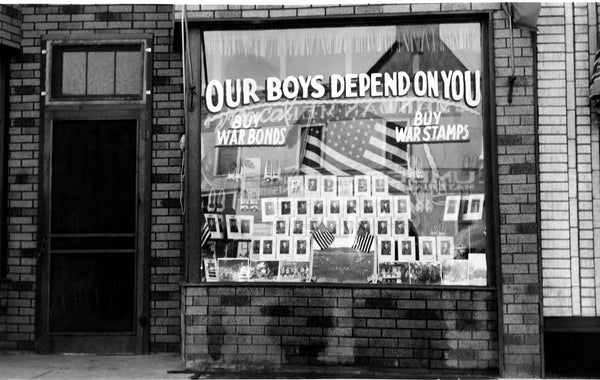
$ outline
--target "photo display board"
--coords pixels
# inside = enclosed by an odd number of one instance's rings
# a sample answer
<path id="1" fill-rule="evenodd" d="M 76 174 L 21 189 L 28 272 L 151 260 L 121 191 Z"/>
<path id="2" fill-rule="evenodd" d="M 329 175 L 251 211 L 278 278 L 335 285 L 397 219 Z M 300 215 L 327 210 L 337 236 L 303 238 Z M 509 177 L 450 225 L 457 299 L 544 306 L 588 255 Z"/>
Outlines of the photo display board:
<path id="1" fill-rule="evenodd" d="M 475 22 L 238 31 L 204 32 L 208 80 L 202 89 L 201 138 L 201 186 L 202 222 L 208 232 L 202 251 L 203 278 L 207 281 L 260 281 L 411 284 L 420 285 L 488 285 L 488 248 L 486 234 L 486 161 L 484 119 L 485 82 L 482 49 L 482 24 Z"/>

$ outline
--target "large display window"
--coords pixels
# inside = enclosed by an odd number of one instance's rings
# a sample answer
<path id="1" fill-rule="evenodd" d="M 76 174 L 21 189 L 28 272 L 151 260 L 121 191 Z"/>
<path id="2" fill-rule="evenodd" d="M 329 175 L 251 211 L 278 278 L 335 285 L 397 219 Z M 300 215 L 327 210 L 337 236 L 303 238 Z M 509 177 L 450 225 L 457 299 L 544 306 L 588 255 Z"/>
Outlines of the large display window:
<path id="1" fill-rule="evenodd" d="M 255 30 L 206 31 L 203 35 L 206 78 L 202 91 L 201 134 L 201 187 L 202 221 L 206 231 L 202 253 L 202 276 L 207 281 L 276 281 L 354 283 L 388 283 L 426 285 L 488 285 L 490 264 L 486 230 L 486 158 L 484 100 L 484 70 L 482 26 L 479 22 L 450 22 L 446 23 Z"/>

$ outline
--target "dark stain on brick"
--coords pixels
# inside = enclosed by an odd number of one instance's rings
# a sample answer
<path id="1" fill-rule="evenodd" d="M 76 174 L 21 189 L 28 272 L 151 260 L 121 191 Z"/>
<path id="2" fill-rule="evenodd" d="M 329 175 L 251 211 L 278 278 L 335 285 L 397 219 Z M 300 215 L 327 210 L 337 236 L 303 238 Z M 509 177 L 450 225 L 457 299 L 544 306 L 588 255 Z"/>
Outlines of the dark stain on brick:
<path id="1" fill-rule="evenodd" d="M 37 249 L 33 248 L 29 248 L 31 249 L 23 249 L 19 251 L 19 256 L 23 258 L 32 258 L 37 256 Z"/>
<path id="2" fill-rule="evenodd" d="M 96 21 L 118 21 L 119 19 L 119 15 L 118 13 L 110 12 L 104 12 L 102 13 L 97 13 L 95 16 Z"/>
<path id="3" fill-rule="evenodd" d="M 269 316 L 291 316 L 292 314 L 292 308 L 287 306 L 269 305 L 261 307 L 261 311 L 262 315 Z"/>
<path id="4" fill-rule="evenodd" d="M 535 223 L 519 223 L 521 224 L 516 224 L 517 233 L 524 234 L 533 234 L 537 233 L 538 227 L 539 226 Z"/>
<path id="5" fill-rule="evenodd" d="M 82 5 L 64 5 L 66 6 L 62 6 L 59 8 L 59 12 L 63 14 L 80 14 L 84 12 L 84 9 Z"/>
<path id="6" fill-rule="evenodd" d="M 411 319 L 422 320 L 437 320 L 442 319 L 441 316 L 441 311 L 439 310 L 411 310 L 410 315 L 411 315 Z"/>
<path id="7" fill-rule="evenodd" d="M 314 316 L 310 317 L 307 317 L 306 324 L 309 327 L 325 327 L 323 328 L 335 327 L 334 319 L 330 317 L 326 316 Z"/>
<path id="8" fill-rule="evenodd" d="M 7 312 L 7 306 L 0 306 L 0 316 L 5 316 Z"/>
<path id="9" fill-rule="evenodd" d="M 12 122 L 12 126 L 17 127 L 34 127 L 35 125 L 35 119 L 33 118 L 14 118 Z"/>
<path id="10" fill-rule="evenodd" d="M 470 349 L 455 349 L 457 350 L 452 350 L 448 352 L 448 359 L 469 360 L 473 360 L 475 356 L 475 354 L 474 350 Z"/>
<path id="11" fill-rule="evenodd" d="M 510 167 L 510 173 L 513 174 L 533 174 L 537 171 L 536 170 L 535 164 L 529 163 L 523 163 L 519 164 L 511 164 Z"/>
<path id="12" fill-rule="evenodd" d="M 31 341 L 20 341 L 18 342 L 17 343 L 17 348 L 18 350 L 22 350 L 31 351 L 35 349 L 35 342 Z"/>
<path id="13" fill-rule="evenodd" d="M 169 175 L 165 174 L 153 174 L 152 177 L 152 183 L 169 183 Z"/>
<path id="14" fill-rule="evenodd" d="M 396 304 L 394 300 L 392 299 L 365 298 L 365 307 L 367 308 L 384 309 L 394 309 L 396 308 Z"/>
<path id="15" fill-rule="evenodd" d="M 151 300 L 169 300 L 169 292 L 161 292 L 153 291 L 155 292 L 151 292 Z"/>
<path id="16" fill-rule="evenodd" d="M 521 145 L 522 143 L 522 139 L 520 135 L 502 135 L 497 137 L 498 145 Z"/>
<path id="17" fill-rule="evenodd" d="M 175 198 L 166 198 L 168 199 L 164 199 L 161 201 L 162 207 L 169 208 L 178 208 L 180 207 L 180 203 L 179 199 Z"/>
<path id="18" fill-rule="evenodd" d="M 158 258 L 154 257 L 156 258 L 151 258 L 151 266 L 154 267 L 164 266 L 168 266 L 168 259 L 166 258 Z"/>
<path id="19" fill-rule="evenodd" d="M 21 174 L 19 174 L 15 176 L 15 180 L 14 183 L 17 184 L 22 184 L 35 183 L 35 177 L 33 176 Z"/>
<path id="20" fill-rule="evenodd" d="M 231 295 L 227 295 L 225 296 L 221 296 L 221 305 L 226 306 L 250 306 L 251 302 L 251 297 L 247 296 Z"/>
<path id="21" fill-rule="evenodd" d="M 34 86 L 20 86 L 16 87 L 13 87 L 13 94 L 18 95 L 30 95 L 35 93 L 36 87 Z"/>
<path id="22" fill-rule="evenodd" d="M 471 330 L 475 328 L 476 325 L 476 321 L 472 319 L 458 319 L 456 322 L 456 329 L 459 331 Z"/>
<path id="23" fill-rule="evenodd" d="M 527 294 L 530 295 L 538 295 L 539 293 L 539 286 L 538 284 L 530 283 L 531 284 L 527 284 L 526 291 Z"/>
<path id="24" fill-rule="evenodd" d="M 14 217 L 21 216 L 22 214 L 22 208 L 16 208 L 12 207 L 14 208 L 8 208 L 7 213 L 9 217 Z"/>
<path id="25" fill-rule="evenodd" d="M 32 291 L 33 289 L 33 283 L 31 282 L 13 282 L 9 284 L 9 288 L 10 290 L 27 291 Z"/>
<path id="26" fill-rule="evenodd" d="M 170 84 L 170 82 L 171 78 L 167 76 L 157 76 L 153 77 L 153 85 L 166 85 Z"/>

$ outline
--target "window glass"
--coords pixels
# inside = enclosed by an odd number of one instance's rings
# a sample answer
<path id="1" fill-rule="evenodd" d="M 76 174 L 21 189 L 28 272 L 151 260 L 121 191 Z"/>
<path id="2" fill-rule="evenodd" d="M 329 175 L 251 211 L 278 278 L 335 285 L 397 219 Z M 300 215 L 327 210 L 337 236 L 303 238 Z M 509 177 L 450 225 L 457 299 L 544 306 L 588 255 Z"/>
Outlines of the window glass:
<path id="1" fill-rule="evenodd" d="M 84 95 L 86 90 L 86 68 L 87 60 L 86 53 L 82 52 L 65 52 L 63 55 L 62 80 L 62 90 L 65 95 Z"/>
<path id="2" fill-rule="evenodd" d="M 88 52 L 88 69 L 87 74 L 88 94 L 93 95 L 108 95 L 114 93 L 114 59 L 115 55 L 114 52 Z"/>
<path id="3" fill-rule="evenodd" d="M 142 78 L 143 70 L 139 69 L 143 67 L 142 57 L 139 52 L 134 52 L 118 51 L 116 54 L 116 94 L 139 94 L 142 89 Z"/>
<path id="4" fill-rule="evenodd" d="M 387 283 L 425 285 L 487 285 L 488 273 L 485 203 L 486 176 L 483 112 L 484 89 L 481 23 L 444 23 L 440 24 L 211 32 L 204 33 L 208 80 L 203 92 L 201 130 L 202 220 L 209 234 L 202 251 L 203 275 L 207 281 L 301 281 L 347 283 Z"/>

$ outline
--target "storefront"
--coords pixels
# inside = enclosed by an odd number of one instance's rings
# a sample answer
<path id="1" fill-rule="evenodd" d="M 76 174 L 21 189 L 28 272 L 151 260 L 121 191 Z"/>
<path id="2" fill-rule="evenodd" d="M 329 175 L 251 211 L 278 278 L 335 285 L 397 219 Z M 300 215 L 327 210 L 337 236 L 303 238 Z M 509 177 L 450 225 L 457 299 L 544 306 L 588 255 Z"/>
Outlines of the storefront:
<path id="1" fill-rule="evenodd" d="M 490 39 L 488 14 L 463 15 L 446 18 L 389 17 L 282 22 L 193 24 L 190 41 L 203 65 L 195 69 L 203 80 L 200 104 L 200 226 L 206 237 L 196 282 L 184 285 L 184 356 L 188 362 L 241 366 L 341 364 L 493 372 L 498 370 L 498 328 L 497 249 L 499 224 L 494 186 L 495 132 L 491 106 Z"/>

